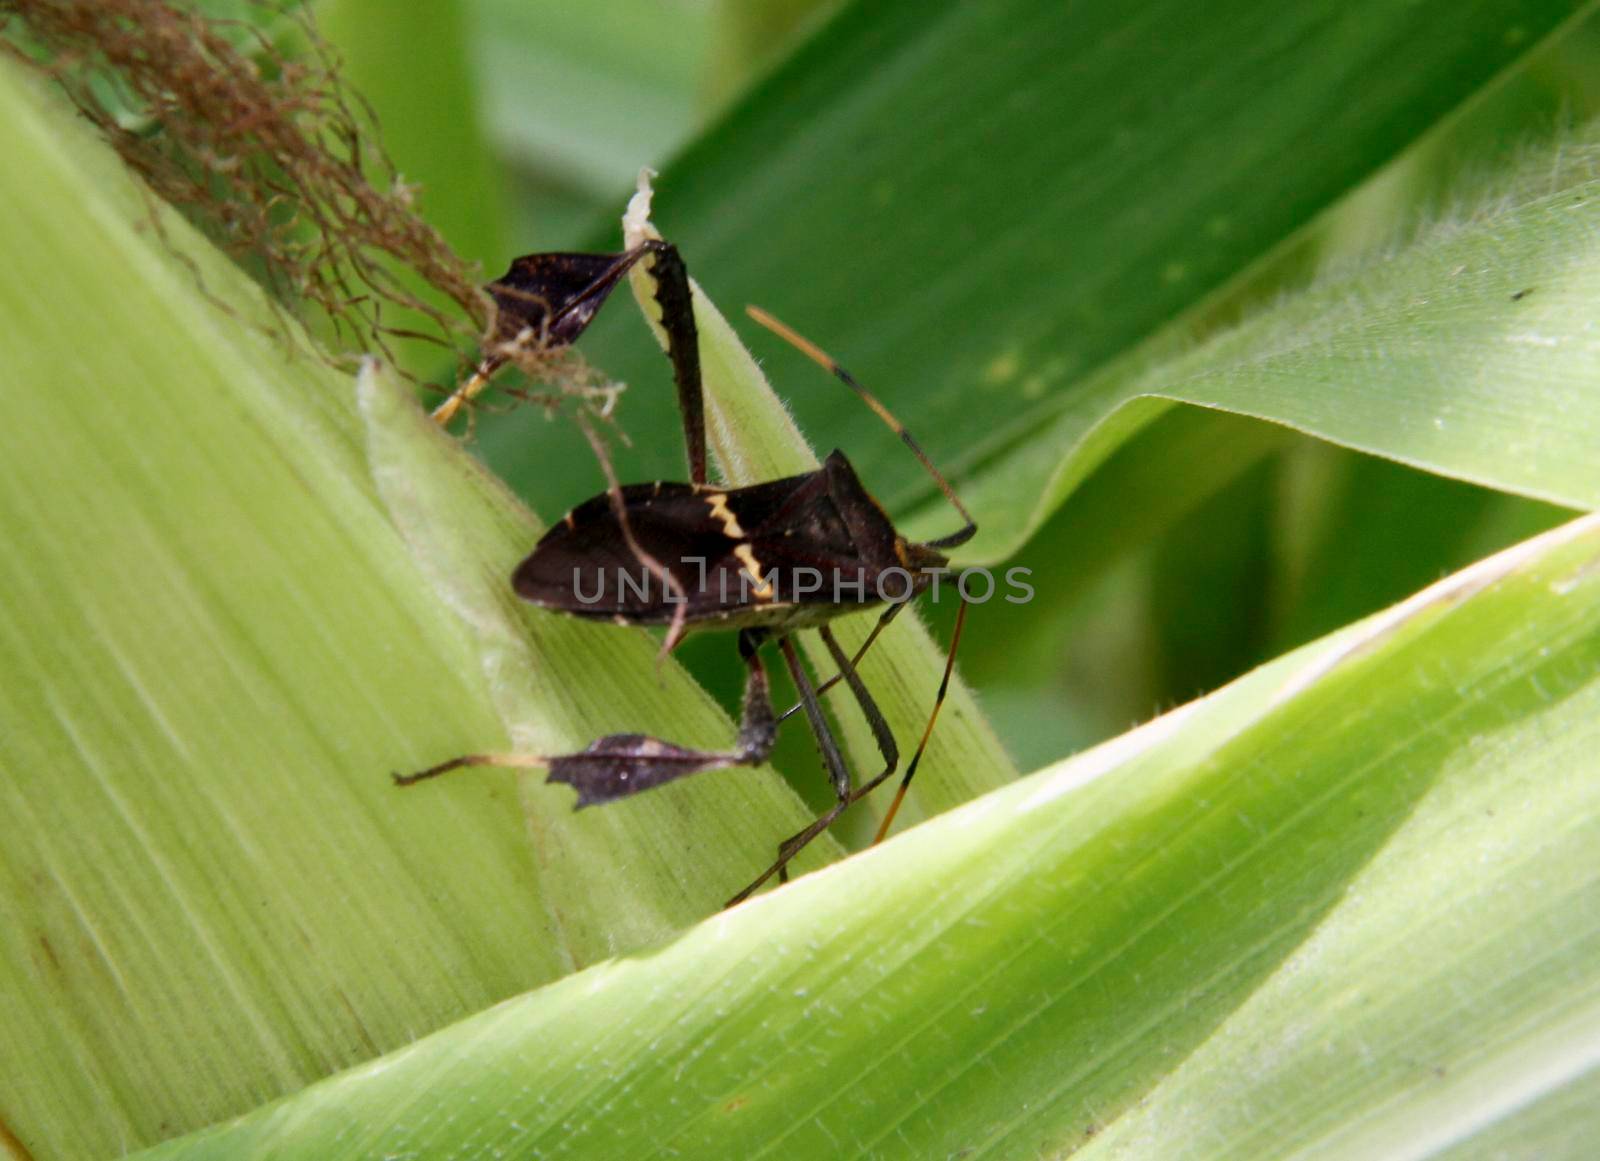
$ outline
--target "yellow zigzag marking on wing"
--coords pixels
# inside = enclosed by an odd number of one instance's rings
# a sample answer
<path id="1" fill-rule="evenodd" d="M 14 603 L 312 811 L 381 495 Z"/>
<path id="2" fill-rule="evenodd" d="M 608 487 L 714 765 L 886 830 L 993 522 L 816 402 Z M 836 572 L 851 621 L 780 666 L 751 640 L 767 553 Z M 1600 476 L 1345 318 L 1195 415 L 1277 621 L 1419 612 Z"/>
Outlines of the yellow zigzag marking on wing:
<path id="1" fill-rule="evenodd" d="M 725 493 L 717 492 L 706 498 L 711 510 L 710 515 L 722 522 L 724 534 L 733 539 L 743 539 L 745 534 L 736 517 L 727 506 L 727 497 Z"/>

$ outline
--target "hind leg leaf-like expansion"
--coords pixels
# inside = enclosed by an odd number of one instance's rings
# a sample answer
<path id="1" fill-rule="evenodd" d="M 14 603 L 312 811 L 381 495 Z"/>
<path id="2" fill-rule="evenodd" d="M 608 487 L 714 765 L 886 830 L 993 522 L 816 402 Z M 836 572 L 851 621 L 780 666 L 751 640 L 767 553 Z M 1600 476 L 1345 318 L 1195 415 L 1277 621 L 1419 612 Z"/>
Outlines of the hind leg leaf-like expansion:
<path id="1" fill-rule="evenodd" d="M 465 755 L 412 774 L 393 776 L 397 785 L 406 786 L 461 768 L 482 765 L 523 768 L 543 766 L 549 769 L 548 781 L 570 785 L 578 792 L 577 808 L 611 802 L 700 771 L 724 767 L 760 765 L 769 756 L 775 742 L 777 728 L 764 667 L 759 656 L 759 647 L 766 636 L 764 629 L 741 631 L 738 645 L 748 670 L 739 732 L 732 750 L 725 751 L 698 750 L 641 734 L 611 734 L 598 739 L 578 753 L 552 756 L 511 753 Z"/>
<path id="2" fill-rule="evenodd" d="M 740 633 L 739 648 L 748 670 L 739 732 L 732 751 L 696 750 L 642 734 L 616 734 L 598 739 L 581 752 L 550 759 L 548 781 L 571 785 L 578 793 L 578 807 L 611 802 L 700 771 L 733 766 L 757 766 L 766 760 L 775 744 L 777 725 L 771 704 L 767 678 L 757 650 L 766 634 L 760 630 L 745 630 Z"/>
<path id="3" fill-rule="evenodd" d="M 556 351 L 577 341 L 629 269 L 650 255 L 660 303 L 683 420 L 692 481 L 703 484 L 706 478 L 706 455 L 698 344 L 687 272 L 680 255 L 672 243 L 652 240 L 630 250 L 613 254 L 567 253 L 535 253 L 516 258 L 504 275 L 484 286 L 497 308 L 491 342 L 474 371 L 431 413 L 436 423 L 447 424 L 463 406 L 481 393 L 510 359 L 505 347 L 524 343 L 545 351 Z"/>
<path id="4" fill-rule="evenodd" d="M 472 375 L 455 389 L 431 414 L 440 425 L 448 423 L 462 406 L 476 397 L 508 361 L 505 345 L 524 343 L 552 352 L 576 342 L 625 273 L 646 251 L 642 249 L 616 254 L 542 253 L 516 258 L 506 273 L 484 287 L 496 306 L 491 348 L 485 351 Z"/>

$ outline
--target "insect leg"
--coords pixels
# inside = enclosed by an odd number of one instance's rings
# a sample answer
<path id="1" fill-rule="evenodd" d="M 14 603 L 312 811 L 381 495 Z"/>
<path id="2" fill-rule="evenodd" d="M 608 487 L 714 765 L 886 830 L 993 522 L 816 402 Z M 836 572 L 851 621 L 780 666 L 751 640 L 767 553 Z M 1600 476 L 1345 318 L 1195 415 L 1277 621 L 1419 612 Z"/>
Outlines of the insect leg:
<path id="1" fill-rule="evenodd" d="M 672 363 L 683 425 L 691 483 L 707 483 L 707 458 L 703 392 L 697 330 L 693 313 L 691 290 L 686 268 L 676 247 L 664 241 L 651 241 L 639 246 L 654 255 L 650 271 L 656 283 L 655 299 L 662 309 L 661 325 L 668 338 L 668 356 Z"/>
<path id="2" fill-rule="evenodd" d="M 406 786 L 462 768 L 482 765 L 509 768 L 524 768 L 545 766 L 550 760 L 540 755 L 513 753 L 489 753 L 464 755 L 411 774 L 392 774 L 396 786 Z"/>
<path id="3" fill-rule="evenodd" d="M 745 629 L 740 632 L 738 642 L 741 658 L 747 666 L 747 677 L 741 712 L 741 719 L 736 745 L 741 765 L 758 765 L 766 761 L 776 742 L 778 724 L 773 712 L 766 673 L 759 656 L 759 648 L 769 634 L 765 629 Z"/>
<path id="4" fill-rule="evenodd" d="M 889 777 L 898 766 L 899 752 L 893 733 L 856 669 L 853 662 L 839 644 L 828 625 L 819 626 L 818 632 L 834 659 L 840 674 L 849 686 L 868 724 L 880 753 L 885 762 L 885 767 L 880 773 L 851 792 L 848 801 L 853 802 L 869 793 Z"/>
<path id="5" fill-rule="evenodd" d="M 506 348 L 525 344 L 544 351 L 554 351 L 576 342 L 627 270 L 647 252 L 642 248 L 617 254 L 545 253 L 525 255 L 514 260 L 506 274 L 484 287 L 496 306 L 489 349 L 470 376 L 433 411 L 432 418 L 441 425 L 447 424 L 459 409 L 482 391 L 511 358 Z"/>
<path id="6" fill-rule="evenodd" d="M 899 601 L 887 606 L 874 625 L 872 629 L 849 661 L 851 669 L 856 668 L 883 631 L 910 601 Z M 826 693 L 845 678 L 845 671 L 842 666 L 837 672 L 816 687 L 816 693 L 820 696 Z M 802 709 L 801 704 L 797 702 L 777 717 L 780 724 Z"/>
<path id="7" fill-rule="evenodd" d="M 730 766 L 762 764 L 770 754 L 776 738 L 776 721 L 772 710 L 766 673 L 758 652 L 766 634 L 764 630 L 746 630 L 740 633 L 739 648 L 748 670 L 741 722 L 734 748 L 729 751 L 696 750 L 642 734 L 616 734 L 600 738 L 578 753 L 554 756 L 508 753 L 461 756 L 414 774 L 393 776 L 397 785 L 406 786 L 463 767 L 486 765 L 509 767 L 547 767 L 550 772 L 547 781 L 568 784 L 578 792 L 577 807 L 607 803 L 699 771 Z"/>
<path id="8" fill-rule="evenodd" d="M 776 739 L 777 726 L 771 705 L 767 676 L 758 651 L 768 632 L 762 629 L 746 630 L 739 634 L 739 650 L 748 670 L 740 726 L 733 750 L 713 751 L 692 749 L 646 735 L 632 734 L 610 735 L 597 740 L 580 753 L 551 759 L 549 781 L 570 784 L 578 793 L 578 807 L 610 802 L 702 770 L 762 764 L 769 756 Z"/>
<path id="9" fill-rule="evenodd" d="M 795 650 L 791 638 L 784 636 L 778 642 L 787 666 L 799 692 L 836 795 L 836 802 L 811 824 L 779 845 L 777 860 L 752 882 L 728 901 L 727 906 L 732 906 L 746 899 L 774 875 L 785 877 L 788 863 L 810 842 L 826 830 L 851 801 L 851 782 L 849 773 L 811 682 Z"/>
<path id="10" fill-rule="evenodd" d="M 620 483 L 604 443 L 585 416 L 580 412 L 573 418 L 589 443 L 607 479 L 607 493 L 611 510 L 625 544 L 636 560 L 662 584 L 664 592 L 674 595 L 674 612 L 657 658 L 658 666 L 681 640 L 687 629 L 687 597 L 681 585 L 664 564 L 640 545 L 633 534 Z"/>
<path id="11" fill-rule="evenodd" d="M 499 356 L 488 356 L 481 360 L 470 377 L 465 380 L 441 403 L 431 413 L 431 418 L 441 426 L 448 424 L 454 417 L 462 406 L 471 401 L 486 388 L 493 377 L 507 360 Z"/>
<path id="12" fill-rule="evenodd" d="M 619 254 L 543 253 L 518 257 L 505 275 L 484 287 L 497 307 L 491 344 L 498 348 L 484 354 L 472 373 L 431 414 L 439 425 L 447 424 L 463 406 L 481 393 L 510 359 L 506 348 L 525 344 L 550 353 L 576 342 L 626 272 L 647 255 L 653 255 L 657 292 L 683 414 L 692 480 L 705 483 L 705 440 L 698 346 L 687 273 L 677 249 L 669 243 L 653 240 Z"/>

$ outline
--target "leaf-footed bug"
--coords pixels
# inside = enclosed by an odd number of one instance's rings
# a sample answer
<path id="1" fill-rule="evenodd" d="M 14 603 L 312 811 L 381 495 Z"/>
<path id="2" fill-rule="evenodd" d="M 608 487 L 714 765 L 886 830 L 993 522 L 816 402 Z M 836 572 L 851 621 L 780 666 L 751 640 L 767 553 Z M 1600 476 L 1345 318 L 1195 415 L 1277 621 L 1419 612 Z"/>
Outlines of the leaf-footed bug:
<path id="1" fill-rule="evenodd" d="M 786 880 L 788 863 L 853 803 L 889 779 L 900 765 L 894 736 L 856 668 L 888 623 L 949 564 L 943 550 L 965 544 L 978 529 L 969 512 L 903 425 L 829 355 L 764 312 L 751 308 L 750 315 L 844 382 L 902 439 L 966 523 L 952 534 L 919 544 L 901 536 L 838 449 L 815 471 L 734 489 L 707 483 L 703 393 L 690 286 L 685 266 L 673 244 L 653 239 L 620 254 L 538 254 L 516 259 L 507 275 L 487 287 L 498 307 L 497 334 L 502 341 L 536 340 L 549 349 L 575 342 L 627 270 L 649 257 L 682 416 L 691 481 L 620 485 L 593 430 L 584 426 L 611 483 L 607 490 L 575 507 L 546 533 L 511 577 L 516 594 L 538 606 L 587 619 L 667 627 L 664 655 L 692 628 L 737 629 L 739 651 L 747 670 L 739 731 L 730 750 L 698 750 L 642 734 L 607 734 L 576 753 L 550 756 L 519 753 L 467 754 L 394 780 L 405 786 L 466 766 L 547 767 L 549 780 L 574 787 L 579 807 L 608 803 L 702 770 L 763 764 L 773 749 L 780 720 L 803 708 L 827 768 L 836 801 L 807 827 L 780 843 L 777 860 L 728 902 L 746 899 L 775 874 Z M 885 765 L 878 774 L 856 787 L 818 699 L 839 680 L 846 682 L 865 717 Z M 946 695 L 967 607 L 961 600 L 939 690 L 920 741 L 873 841 L 882 841 L 911 783 Z M 773 711 L 760 648 L 776 642 L 800 695 L 800 704 L 780 717 Z M 815 686 L 795 652 L 792 633 L 815 628 L 838 667 L 835 676 Z M 880 608 L 874 628 L 852 657 L 840 646 L 828 623 L 841 615 Z M 474 373 L 434 414 L 443 423 L 483 388 L 506 358 L 487 354 Z"/>

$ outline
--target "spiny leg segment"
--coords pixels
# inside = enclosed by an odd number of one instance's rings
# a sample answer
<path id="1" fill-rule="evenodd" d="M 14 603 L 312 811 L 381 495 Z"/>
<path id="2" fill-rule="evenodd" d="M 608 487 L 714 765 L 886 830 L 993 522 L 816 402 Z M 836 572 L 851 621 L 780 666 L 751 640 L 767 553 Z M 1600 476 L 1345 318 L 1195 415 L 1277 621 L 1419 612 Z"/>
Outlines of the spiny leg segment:
<path id="1" fill-rule="evenodd" d="M 786 880 L 788 864 L 835 820 L 851 800 L 851 782 L 848 770 L 808 675 L 796 652 L 790 636 L 778 638 L 778 644 L 801 699 L 835 793 L 835 804 L 805 828 L 780 844 L 776 861 L 726 903 L 730 907 L 745 900 L 775 874 Z"/>

